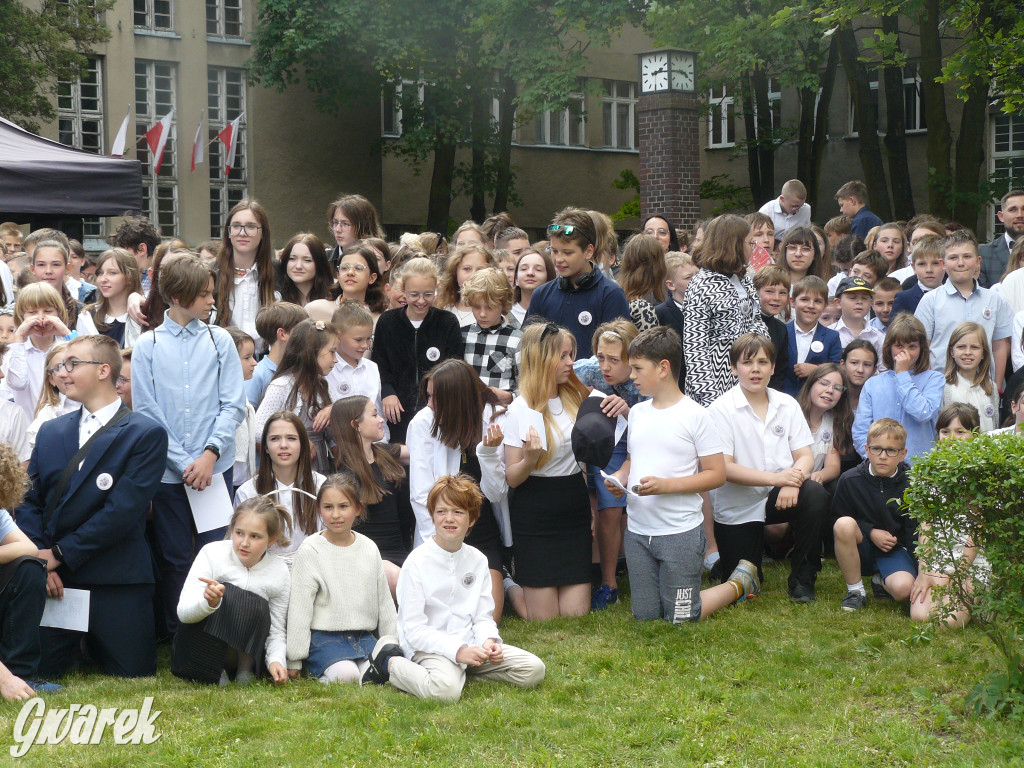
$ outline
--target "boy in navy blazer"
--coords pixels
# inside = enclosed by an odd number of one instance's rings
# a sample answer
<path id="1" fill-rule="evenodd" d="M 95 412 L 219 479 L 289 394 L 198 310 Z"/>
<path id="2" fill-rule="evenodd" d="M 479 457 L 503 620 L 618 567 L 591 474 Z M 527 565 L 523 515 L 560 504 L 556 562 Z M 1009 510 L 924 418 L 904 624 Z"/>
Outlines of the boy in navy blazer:
<path id="1" fill-rule="evenodd" d="M 692 276 L 697 273 L 698 269 L 688 253 L 672 253 L 666 256 L 666 270 L 667 278 L 665 282 L 669 295 L 665 302 L 655 307 L 656 316 L 660 325 L 673 328 L 682 339 L 684 319 L 682 309 L 686 289 Z M 678 379 L 679 388 L 683 389 L 685 377 L 685 367 L 681 361 Z"/>
<path id="2" fill-rule="evenodd" d="M 17 521 L 47 564 L 47 596 L 63 599 L 65 587 L 89 591 L 89 629 L 86 636 L 91 654 L 107 674 L 124 677 L 151 676 L 156 670 L 155 634 L 153 617 L 154 567 L 145 536 L 146 515 L 165 468 L 168 441 L 164 429 L 149 418 L 126 410 L 116 393 L 114 385 L 122 367 L 119 345 L 106 336 L 82 336 L 70 342 L 57 368 L 69 398 L 82 402 L 82 409 L 47 422 L 40 428 L 28 468 L 32 486 L 17 512 Z M 39 673 L 47 677 L 60 676 L 71 664 L 82 636 L 76 631 L 41 627 L 42 657 Z M 68 482 L 60 489 L 64 467 L 72 467 Z M 87 445 L 85 454 L 76 458 L 81 448 Z"/>
<path id="3" fill-rule="evenodd" d="M 828 362 L 839 362 L 843 352 L 838 332 L 818 324 L 828 298 L 827 283 L 815 276 L 806 276 L 795 283 L 792 290 L 793 318 L 787 325 L 789 360 L 790 364 L 783 381 L 783 392 L 796 397 L 806 379 L 818 365 Z"/>

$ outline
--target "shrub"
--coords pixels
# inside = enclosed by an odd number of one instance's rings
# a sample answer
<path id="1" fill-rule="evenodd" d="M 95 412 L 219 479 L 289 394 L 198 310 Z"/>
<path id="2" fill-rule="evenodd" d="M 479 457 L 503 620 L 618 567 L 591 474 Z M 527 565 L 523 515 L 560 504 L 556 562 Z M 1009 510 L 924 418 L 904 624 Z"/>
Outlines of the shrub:
<path id="1" fill-rule="evenodd" d="M 910 472 L 911 484 L 904 497 L 903 507 L 927 530 L 917 554 L 932 570 L 949 574 L 948 586 L 941 588 L 950 599 L 948 614 L 958 606 L 971 605 L 973 617 L 998 649 L 1005 663 L 1005 670 L 995 670 L 969 694 L 967 704 L 978 713 L 1024 715 L 1024 645 L 1021 632 L 1024 625 L 1024 434 L 983 435 L 967 441 L 946 440 L 927 454 L 917 457 Z M 964 559 L 957 556 L 967 538 L 977 546 L 991 565 L 991 576 L 979 578 L 979 573 Z"/>

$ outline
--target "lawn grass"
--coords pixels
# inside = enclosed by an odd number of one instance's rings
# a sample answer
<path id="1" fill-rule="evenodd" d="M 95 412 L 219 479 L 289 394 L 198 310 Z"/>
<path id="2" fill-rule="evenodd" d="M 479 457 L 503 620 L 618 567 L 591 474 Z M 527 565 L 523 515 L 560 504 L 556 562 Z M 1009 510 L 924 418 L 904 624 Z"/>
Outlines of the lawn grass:
<path id="1" fill-rule="evenodd" d="M 506 641 L 534 651 L 547 663 L 547 680 L 536 690 L 523 691 L 500 685 L 470 683 L 460 703 L 449 705 L 418 701 L 391 688 L 327 686 L 306 679 L 279 689 L 267 683 L 221 689 L 188 684 L 169 675 L 165 648 L 156 679 L 122 681 L 78 673 L 65 679 L 66 691 L 46 697 L 52 707 L 91 703 L 99 707 L 140 707 L 144 696 L 153 695 L 160 740 L 148 746 L 116 745 L 108 734 L 100 745 L 35 746 L 17 762 L 6 753 L 21 704 L 0 702 L 0 730 L 6 739 L 0 764 L 62 766 L 500 766 L 969 766 L 1024 765 L 1024 734 L 1019 723 L 977 718 L 963 711 L 963 696 L 997 659 L 988 640 L 976 627 L 939 633 L 930 639 L 910 623 L 902 607 L 875 601 L 856 614 L 844 614 L 838 606 L 846 587 L 831 560 L 819 578 L 817 603 L 797 606 L 786 599 L 784 566 L 769 565 L 763 598 L 727 609 L 702 624 L 679 627 L 633 621 L 627 600 L 598 615 L 531 624 L 507 617 L 501 628 Z"/>

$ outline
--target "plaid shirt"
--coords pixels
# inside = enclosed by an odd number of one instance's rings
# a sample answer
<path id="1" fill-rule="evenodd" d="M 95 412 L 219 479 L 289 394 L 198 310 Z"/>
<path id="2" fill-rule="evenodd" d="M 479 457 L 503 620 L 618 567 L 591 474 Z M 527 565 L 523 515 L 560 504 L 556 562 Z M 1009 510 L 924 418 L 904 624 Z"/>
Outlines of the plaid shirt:
<path id="1" fill-rule="evenodd" d="M 484 330 L 476 322 L 462 329 L 463 338 L 465 345 L 464 358 L 480 375 L 483 382 L 488 386 L 515 393 L 518 387 L 518 369 L 522 331 L 509 325 L 505 320 L 499 325 Z"/>

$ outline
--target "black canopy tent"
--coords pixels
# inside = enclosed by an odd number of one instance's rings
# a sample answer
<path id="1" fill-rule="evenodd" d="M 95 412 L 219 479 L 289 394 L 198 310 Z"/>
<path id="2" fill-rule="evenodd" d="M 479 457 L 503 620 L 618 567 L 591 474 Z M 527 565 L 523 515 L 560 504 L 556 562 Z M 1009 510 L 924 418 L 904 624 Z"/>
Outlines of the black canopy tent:
<path id="1" fill-rule="evenodd" d="M 6 119 L 0 117 L 0 221 L 11 220 L 22 224 L 29 223 L 32 229 L 47 226 L 57 227 L 71 236 L 81 238 L 82 216 L 117 216 L 129 211 L 140 211 L 142 206 L 141 166 L 137 160 L 122 159 L 87 153 L 29 133 Z"/>

